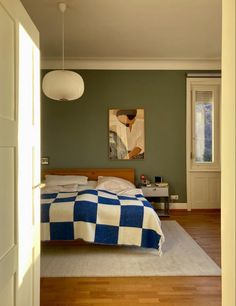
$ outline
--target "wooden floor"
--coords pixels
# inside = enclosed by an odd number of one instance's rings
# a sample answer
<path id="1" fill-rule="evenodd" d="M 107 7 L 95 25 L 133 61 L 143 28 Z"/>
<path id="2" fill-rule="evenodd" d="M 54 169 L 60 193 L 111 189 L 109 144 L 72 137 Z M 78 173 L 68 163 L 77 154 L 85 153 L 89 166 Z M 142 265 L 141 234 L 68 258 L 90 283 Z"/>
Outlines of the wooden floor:
<path id="1" fill-rule="evenodd" d="M 69 306 L 96 305 L 105 306 L 112 305 L 116 306 L 121 305 L 127 306 L 142 305 L 173 306 L 221 306 L 221 281 L 220 277 L 126 277 L 122 278 L 118 277 L 90 278 L 41 278 L 41 306 Z M 216 211 L 195 211 L 190 213 L 182 211 L 174 211 L 171 214 L 170 220 L 176 220 L 191 235 L 218 265 L 220 265 L 220 214 Z"/>

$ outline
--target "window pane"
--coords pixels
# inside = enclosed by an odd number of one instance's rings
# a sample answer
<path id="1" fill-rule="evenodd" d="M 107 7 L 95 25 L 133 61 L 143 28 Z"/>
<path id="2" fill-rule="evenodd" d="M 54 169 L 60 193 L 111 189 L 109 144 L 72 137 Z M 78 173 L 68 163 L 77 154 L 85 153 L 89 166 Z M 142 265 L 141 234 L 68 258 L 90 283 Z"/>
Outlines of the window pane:
<path id="1" fill-rule="evenodd" d="M 213 96 L 211 91 L 196 91 L 195 114 L 195 162 L 205 163 L 213 162 L 213 107 L 212 96 Z"/>

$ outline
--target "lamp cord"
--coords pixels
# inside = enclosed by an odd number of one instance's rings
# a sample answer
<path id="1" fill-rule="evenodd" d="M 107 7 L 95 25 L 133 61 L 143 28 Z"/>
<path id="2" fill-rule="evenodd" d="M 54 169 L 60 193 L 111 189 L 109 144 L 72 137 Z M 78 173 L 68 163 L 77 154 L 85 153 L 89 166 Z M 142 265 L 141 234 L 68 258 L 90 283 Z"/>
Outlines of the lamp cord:
<path id="1" fill-rule="evenodd" d="M 64 53 L 65 55 L 64 46 L 64 12 L 62 12 L 62 70 L 64 70 Z"/>

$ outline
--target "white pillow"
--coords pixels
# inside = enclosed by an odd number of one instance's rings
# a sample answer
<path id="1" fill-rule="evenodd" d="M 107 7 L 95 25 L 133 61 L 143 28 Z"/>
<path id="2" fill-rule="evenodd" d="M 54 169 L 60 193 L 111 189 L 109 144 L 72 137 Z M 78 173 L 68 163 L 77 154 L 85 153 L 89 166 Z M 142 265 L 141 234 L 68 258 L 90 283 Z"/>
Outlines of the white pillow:
<path id="1" fill-rule="evenodd" d="M 81 191 L 89 189 L 96 189 L 97 183 L 97 181 L 88 181 L 88 184 L 86 185 L 71 184 L 69 185 L 52 185 L 54 186 L 47 185 L 43 188 L 42 189 L 42 193 L 50 193 L 67 192 L 72 192 Z"/>
<path id="2" fill-rule="evenodd" d="M 76 192 L 78 189 L 78 184 L 73 184 L 69 185 L 54 185 L 52 186 L 48 185 L 50 186 L 47 185 L 43 188 L 41 190 L 42 193 L 50 193 L 67 192 Z"/>
<path id="3" fill-rule="evenodd" d="M 78 185 L 87 185 L 88 179 L 89 178 L 85 176 L 81 176 L 63 175 L 46 175 L 46 180 L 45 182 L 47 186 L 60 186 L 77 184 Z"/>
<path id="4" fill-rule="evenodd" d="M 129 181 L 121 178 L 115 177 L 103 176 L 99 176 L 98 179 L 98 183 L 96 189 L 102 189 L 107 190 L 111 192 L 118 193 L 127 190 L 135 188 L 135 185 Z"/>

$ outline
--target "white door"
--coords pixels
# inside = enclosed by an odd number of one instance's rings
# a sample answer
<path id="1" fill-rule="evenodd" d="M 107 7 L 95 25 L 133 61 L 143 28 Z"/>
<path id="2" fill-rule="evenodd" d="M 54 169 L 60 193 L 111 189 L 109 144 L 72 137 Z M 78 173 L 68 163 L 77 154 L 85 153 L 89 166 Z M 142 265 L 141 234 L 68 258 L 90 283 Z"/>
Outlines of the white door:
<path id="1" fill-rule="evenodd" d="M 40 173 L 40 142 L 39 73 L 39 34 L 19 0 L 0 0 L 0 304 L 4 306 L 39 306 L 39 263 L 40 247 L 39 224 L 39 193 Z"/>
<path id="2" fill-rule="evenodd" d="M 220 208 L 220 179 L 221 175 L 220 166 L 220 78 L 188 78 L 187 81 L 187 195 L 188 209 Z"/>

